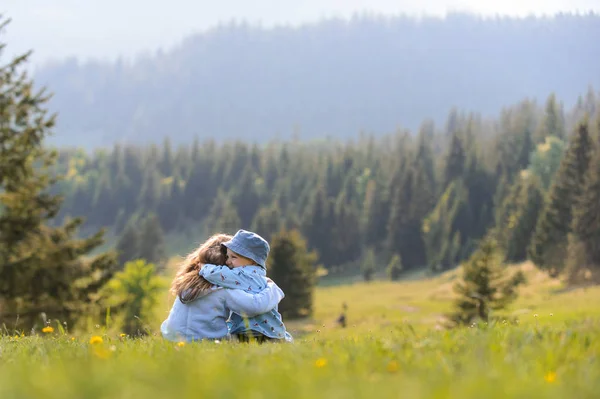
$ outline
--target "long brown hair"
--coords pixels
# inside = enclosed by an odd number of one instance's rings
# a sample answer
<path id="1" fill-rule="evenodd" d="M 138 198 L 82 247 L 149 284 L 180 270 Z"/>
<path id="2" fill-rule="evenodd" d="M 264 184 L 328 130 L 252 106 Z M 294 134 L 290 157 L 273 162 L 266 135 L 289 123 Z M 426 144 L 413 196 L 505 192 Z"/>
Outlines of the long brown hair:
<path id="1" fill-rule="evenodd" d="M 209 264 L 224 265 L 226 261 L 226 257 L 221 248 L 221 243 L 228 241 L 233 237 L 226 234 L 215 234 L 209 238 L 198 248 L 187 256 L 181 264 L 172 283 L 170 292 L 179 297 L 182 303 L 188 303 L 196 299 L 202 293 L 210 289 L 213 285 L 198 274 L 203 264 Z"/>

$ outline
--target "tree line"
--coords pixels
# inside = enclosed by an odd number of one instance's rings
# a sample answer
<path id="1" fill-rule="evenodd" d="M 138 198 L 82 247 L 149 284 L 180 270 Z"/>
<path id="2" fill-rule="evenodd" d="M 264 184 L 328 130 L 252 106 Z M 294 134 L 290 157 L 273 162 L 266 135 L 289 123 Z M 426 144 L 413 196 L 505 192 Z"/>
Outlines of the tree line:
<path id="1" fill-rule="evenodd" d="M 405 271 L 425 268 L 433 272 L 449 270 L 470 256 L 483 238 L 493 234 L 511 263 L 531 259 L 554 274 L 565 268 L 569 238 L 575 241 L 573 219 L 588 194 L 594 158 L 598 148 L 596 94 L 591 90 L 567 113 L 554 95 L 549 96 L 541 107 L 529 99 L 502 110 L 498 119 L 490 120 L 453 110 L 442 129 L 426 120 L 416 134 L 403 130 L 384 136 L 362 134 L 352 140 L 324 140 L 271 142 L 261 146 L 238 141 L 222 143 L 195 140 L 187 146 L 173 147 L 167 137 L 161 146 L 116 145 L 111 149 L 89 153 L 76 149 L 61 149 L 57 170 L 69 177 L 54 188 L 67 196 L 56 220 L 72 215 L 84 215 L 89 228 L 108 226 L 120 239 L 121 248 L 135 247 L 135 232 L 159 236 L 193 230 L 199 237 L 216 231 L 235 232 L 239 227 L 254 230 L 269 238 L 283 227 L 300 231 L 322 265 L 331 272 L 359 268 L 369 250 L 376 252 L 377 267 L 385 268 L 394 256 L 398 256 Z M 142 219 L 148 219 L 151 227 L 139 228 Z M 154 246 L 146 238 L 141 244 Z"/>

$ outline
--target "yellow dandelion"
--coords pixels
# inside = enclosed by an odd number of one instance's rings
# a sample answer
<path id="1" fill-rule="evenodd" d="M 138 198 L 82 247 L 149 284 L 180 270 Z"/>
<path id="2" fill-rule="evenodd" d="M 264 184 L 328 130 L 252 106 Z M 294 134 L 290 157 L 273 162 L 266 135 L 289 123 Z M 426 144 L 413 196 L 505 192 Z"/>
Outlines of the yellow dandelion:
<path id="1" fill-rule="evenodd" d="M 75 341 L 77 339 L 75 337 L 71 337 L 71 341 Z"/>
<path id="2" fill-rule="evenodd" d="M 556 379 L 556 373 L 554 372 L 548 372 L 544 377 L 545 381 L 549 383 L 553 383 Z"/>
<path id="3" fill-rule="evenodd" d="M 315 363 L 315 367 L 320 368 L 322 368 L 326 366 L 327 364 L 327 360 L 324 358 L 318 358 Z"/>
<path id="4" fill-rule="evenodd" d="M 178 348 L 179 347 L 181 347 L 185 346 L 185 342 L 181 342 L 183 341 L 177 343 Z"/>
<path id="5" fill-rule="evenodd" d="M 42 329 L 43 334 L 44 333 L 50 333 L 54 332 L 54 331 L 53 327 L 49 326 L 47 326 Z"/>
<path id="6" fill-rule="evenodd" d="M 120 334 L 120 338 L 125 338 L 127 335 L 128 334 L 122 333 Z"/>
<path id="7" fill-rule="evenodd" d="M 107 359 L 109 358 L 111 354 L 108 350 L 101 346 L 95 346 L 93 350 L 94 355 L 98 358 L 103 359 Z"/>
<path id="8" fill-rule="evenodd" d="M 90 339 L 89 343 L 93 345 L 95 344 L 99 344 L 103 343 L 103 341 L 102 337 L 98 336 L 92 336 Z"/>
<path id="9" fill-rule="evenodd" d="M 390 361 L 387 366 L 387 371 L 392 373 L 398 371 L 399 367 L 398 363 L 395 361 Z"/>

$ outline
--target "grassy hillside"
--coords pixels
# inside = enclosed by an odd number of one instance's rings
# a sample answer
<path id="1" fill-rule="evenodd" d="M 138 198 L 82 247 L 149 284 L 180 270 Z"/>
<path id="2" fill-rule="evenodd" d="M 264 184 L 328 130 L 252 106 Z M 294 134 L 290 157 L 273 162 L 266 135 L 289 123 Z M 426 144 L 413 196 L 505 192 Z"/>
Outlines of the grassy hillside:
<path id="1" fill-rule="evenodd" d="M 0 398 L 145 398 L 252 397 L 336 398 L 389 397 L 455 398 L 594 397 L 600 388 L 600 367 L 596 359 L 600 351 L 600 310 L 595 305 L 600 297 L 599 287 L 562 292 L 559 281 L 546 278 L 528 264 L 516 266 L 525 270 L 531 284 L 523 289 L 521 299 L 505 313 L 519 316 L 519 325 L 501 324 L 447 331 L 435 328 L 440 314 L 449 308 L 452 283 L 458 272 L 451 272 L 435 279 L 394 283 L 380 281 L 318 288 L 316 292 L 316 312 L 313 319 L 287 323 L 298 338 L 294 344 L 245 345 L 229 343 L 180 344 L 167 342 L 156 336 L 135 340 L 99 328 L 90 334 L 73 336 L 56 331 L 38 336 L 0 337 Z M 334 324 L 343 301 L 348 305 L 349 326 L 344 330 Z M 166 311 L 170 300 L 166 295 L 161 306 Z"/>

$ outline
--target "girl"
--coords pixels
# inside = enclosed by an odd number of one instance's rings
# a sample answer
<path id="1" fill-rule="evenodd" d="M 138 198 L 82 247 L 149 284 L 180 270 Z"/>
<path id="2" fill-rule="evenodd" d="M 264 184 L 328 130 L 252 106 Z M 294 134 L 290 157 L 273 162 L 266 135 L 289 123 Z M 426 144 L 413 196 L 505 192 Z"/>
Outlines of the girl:
<path id="1" fill-rule="evenodd" d="M 231 311 L 251 317 L 268 311 L 276 307 L 284 296 L 280 288 L 270 279 L 265 289 L 259 292 L 247 293 L 242 290 L 216 287 L 199 275 L 202 265 L 207 263 L 216 264 L 224 264 L 226 260 L 221 250 L 221 244 L 230 240 L 231 236 L 223 234 L 216 234 L 211 237 L 183 261 L 172 283 L 171 291 L 176 297 L 168 317 L 161 325 L 161 333 L 164 338 L 171 341 L 190 341 L 208 339 L 221 339 L 229 337 L 227 321 Z"/>

